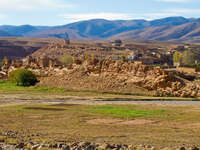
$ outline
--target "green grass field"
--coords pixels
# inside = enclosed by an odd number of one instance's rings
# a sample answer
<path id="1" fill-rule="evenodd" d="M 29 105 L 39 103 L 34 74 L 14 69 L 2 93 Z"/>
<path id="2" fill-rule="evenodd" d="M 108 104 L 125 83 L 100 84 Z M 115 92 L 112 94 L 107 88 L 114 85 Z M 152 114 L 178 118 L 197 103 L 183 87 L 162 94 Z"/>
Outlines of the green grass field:
<path id="1" fill-rule="evenodd" d="M 21 92 L 19 91 L 24 92 L 24 91 L 27 92 L 62 92 L 65 90 L 62 88 L 50 88 L 46 87 L 32 86 L 28 87 L 18 86 L 14 83 L 8 82 L 9 81 L 4 81 L 0 80 L 0 91 L 1 93 L 12 92 Z"/>
<path id="2" fill-rule="evenodd" d="M 93 106 L 91 112 L 102 114 L 111 114 L 116 117 L 123 118 L 127 118 L 127 117 L 129 118 L 142 117 L 150 115 L 159 114 L 166 112 L 163 110 L 142 110 L 135 108 L 134 110 L 133 106 L 130 110 L 130 108 L 126 108 L 114 106 Z"/>

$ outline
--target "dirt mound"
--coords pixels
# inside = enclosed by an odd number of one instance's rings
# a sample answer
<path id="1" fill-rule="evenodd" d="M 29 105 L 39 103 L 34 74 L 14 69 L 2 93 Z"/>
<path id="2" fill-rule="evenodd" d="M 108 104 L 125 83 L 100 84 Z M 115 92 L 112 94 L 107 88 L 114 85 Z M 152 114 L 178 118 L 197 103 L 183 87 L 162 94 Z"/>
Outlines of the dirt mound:
<path id="1" fill-rule="evenodd" d="M 172 96 L 193 97 L 200 96 L 200 86 L 188 80 L 173 74 L 164 70 L 160 68 L 155 67 L 151 67 L 137 62 L 133 63 L 123 62 L 119 61 L 105 60 L 95 62 L 90 60 L 91 61 L 85 61 L 84 63 L 79 65 L 75 64 L 70 68 L 56 71 L 54 69 L 54 73 L 50 72 L 43 78 L 41 78 L 40 85 L 50 86 L 69 87 L 76 90 L 96 90 L 101 91 L 122 92 L 136 94 L 140 94 L 162 96 Z"/>
<path id="2" fill-rule="evenodd" d="M 130 120 L 114 119 L 95 119 L 87 121 L 87 123 L 92 124 L 98 125 L 99 124 L 108 124 L 112 125 L 110 124 L 119 125 L 141 125 L 154 123 L 155 121 L 140 119 Z"/>

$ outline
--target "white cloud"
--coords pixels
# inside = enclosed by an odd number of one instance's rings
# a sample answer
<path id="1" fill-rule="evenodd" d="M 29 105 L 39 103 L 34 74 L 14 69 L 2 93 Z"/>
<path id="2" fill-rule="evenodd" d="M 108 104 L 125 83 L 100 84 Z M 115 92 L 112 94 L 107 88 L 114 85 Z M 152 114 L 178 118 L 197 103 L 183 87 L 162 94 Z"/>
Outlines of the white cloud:
<path id="1" fill-rule="evenodd" d="M 195 17 L 194 14 L 200 14 L 200 9 L 195 9 L 177 8 L 169 8 L 171 9 L 166 9 L 159 12 L 140 13 L 96 13 L 70 14 L 59 15 L 60 17 L 64 17 L 65 23 L 69 23 L 86 20 L 95 19 L 99 19 L 116 20 L 129 20 L 140 19 L 151 20 L 163 18 L 168 17 L 182 16 L 187 17 Z"/>
<path id="2" fill-rule="evenodd" d="M 0 0 L 0 10 L 3 11 L 28 11 L 49 10 L 61 9 L 73 7 L 73 5 L 67 3 L 62 0 Z"/>
<path id="3" fill-rule="evenodd" d="M 138 19 L 142 19 L 151 20 L 161 18 L 172 16 L 176 16 L 178 14 L 175 12 L 169 12 L 165 11 L 167 12 L 155 13 L 98 13 L 74 14 L 68 14 L 60 15 L 58 16 L 64 17 L 66 23 L 70 23 L 80 21 L 94 19 L 99 19 L 116 20 L 125 20 Z"/>
<path id="4" fill-rule="evenodd" d="M 141 15 L 143 19 L 150 20 L 158 19 L 167 17 L 176 16 L 177 16 L 177 14 L 172 12 L 163 12 L 159 13 L 149 13 L 143 14 Z"/>
<path id="5" fill-rule="evenodd" d="M 65 18 L 67 20 L 65 21 L 72 22 L 84 20 L 97 19 L 103 19 L 114 20 L 118 20 L 125 19 L 123 20 L 132 19 L 133 17 L 133 15 L 132 14 L 120 13 L 88 13 L 84 14 L 80 13 L 81 14 L 69 14 L 59 15 Z"/>

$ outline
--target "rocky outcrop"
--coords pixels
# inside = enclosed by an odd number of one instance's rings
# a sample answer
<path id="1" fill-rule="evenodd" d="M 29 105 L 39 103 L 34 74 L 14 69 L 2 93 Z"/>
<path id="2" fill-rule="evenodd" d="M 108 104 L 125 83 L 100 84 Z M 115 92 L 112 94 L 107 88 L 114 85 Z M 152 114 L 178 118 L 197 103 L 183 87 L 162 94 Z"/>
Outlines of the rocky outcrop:
<path id="1" fill-rule="evenodd" d="M 16 59 L 20 59 L 24 58 L 29 55 L 36 51 L 42 47 L 50 43 L 48 39 L 34 39 L 16 38 L 1 38 L 0 41 L 0 60 L 2 60 L 5 56 L 9 59 L 16 60 Z"/>
<path id="2" fill-rule="evenodd" d="M 91 64 L 85 65 L 85 71 L 88 73 L 100 73 L 106 77 L 110 76 L 113 77 L 113 80 L 117 80 L 117 78 L 123 80 L 125 84 L 129 84 L 136 85 L 140 87 L 142 87 L 151 91 L 156 91 L 156 95 L 161 96 L 172 96 L 193 97 L 200 96 L 200 89 L 198 85 L 191 82 L 186 82 L 184 78 L 178 77 L 173 74 L 169 72 L 167 72 L 160 68 L 152 67 L 144 65 L 140 63 L 124 63 L 120 61 L 103 61 L 98 64 L 90 65 Z"/>
<path id="3" fill-rule="evenodd" d="M 67 150 L 142 150 L 157 150 L 158 148 L 155 147 L 150 145 L 141 145 L 123 144 L 118 144 L 100 143 L 83 142 L 79 142 L 69 143 L 63 142 L 47 144 L 43 144 L 36 142 L 28 142 L 26 143 L 22 142 L 15 145 L 0 144 L 0 150 L 37 150 L 48 149 Z M 188 147 L 182 146 L 178 146 L 176 147 L 168 147 L 160 148 L 158 149 L 161 150 L 187 150 L 185 149 L 194 150 L 199 150 L 199 148 L 195 146 Z"/>
<path id="4" fill-rule="evenodd" d="M 25 59 L 24 60 L 24 66 L 26 66 L 28 68 L 33 68 L 38 69 L 38 68 L 42 69 L 47 68 L 54 68 L 64 65 L 61 62 L 56 59 L 54 59 L 43 56 L 36 58 L 31 57 L 33 56 L 29 56 Z"/>
<path id="5" fill-rule="evenodd" d="M 142 89 L 147 93 L 147 91 L 151 91 L 157 96 L 170 96 L 195 97 L 200 96 L 200 89 L 199 84 L 196 84 L 182 77 L 175 75 L 174 73 L 168 72 L 158 67 L 151 67 L 137 62 L 133 63 L 121 62 L 122 61 L 102 60 L 101 61 L 95 60 L 87 60 L 81 65 L 76 65 L 74 64 L 72 68 L 67 70 L 62 70 L 56 71 L 60 73 L 53 73 L 45 79 L 41 79 L 41 84 L 48 85 L 47 82 L 51 83 L 57 78 L 56 82 L 60 84 L 61 87 L 65 87 L 65 85 L 76 85 L 81 89 L 99 90 L 118 91 L 123 91 L 132 93 L 132 92 L 136 86 Z M 62 83 L 58 81 L 61 79 Z"/>
<path id="6" fill-rule="evenodd" d="M 7 74 L 4 72 L 0 71 L 0 80 L 2 80 L 7 78 Z"/>
<path id="7" fill-rule="evenodd" d="M 185 145 L 183 146 L 177 143 L 177 145 L 168 147 L 161 147 L 161 145 L 156 147 L 150 144 L 148 145 L 143 145 L 145 144 L 138 145 L 130 143 L 115 143 L 99 142 L 101 143 L 87 141 L 71 140 L 69 136 L 69 139 L 61 139 L 63 138 L 57 139 L 53 139 L 45 140 L 43 141 L 39 140 L 41 135 L 37 133 L 29 135 L 29 137 L 30 138 L 26 138 L 23 134 L 23 137 L 20 133 L 12 131 L 8 130 L 10 131 L 3 132 L 5 133 L 0 132 L 1 139 L 0 140 L 0 150 L 47 150 L 51 149 L 60 150 L 199 150 L 199 147 L 194 145 Z M 37 135 L 38 139 L 33 138 L 32 140 L 30 137 Z"/>
<path id="8" fill-rule="evenodd" d="M 173 63 L 171 57 L 172 59 L 172 53 L 168 54 L 166 50 L 161 50 L 156 46 L 151 46 L 128 44 L 116 43 L 113 45 L 110 43 L 75 43 L 67 44 L 67 42 L 63 42 L 62 44 L 58 43 L 53 43 L 46 46 L 38 50 L 31 55 L 34 57 L 40 57 L 43 55 L 47 56 L 51 58 L 58 58 L 63 56 L 64 55 L 70 55 L 74 57 L 75 58 L 82 58 L 86 56 L 86 55 L 93 56 L 94 56 L 100 60 L 102 60 L 109 57 L 113 60 L 121 60 L 121 56 L 125 56 L 126 61 L 140 61 L 144 63 L 145 64 L 165 64 L 165 66 L 171 66 Z"/>
<path id="9" fill-rule="evenodd" d="M 104 91 L 121 92 L 137 94 L 146 94 L 151 93 L 151 95 L 161 96 L 165 96 L 200 97 L 200 87 L 198 82 L 194 83 L 195 77 L 172 72 L 168 72 L 158 67 L 153 67 L 145 65 L 139 62 L 130 62 L 114 61 L 110 59 L 105 60 L 91 59 L 91 58 L 83 62 L 80 60 L 75 60 L 73 65 L 67 67 L 57 60 L 46 57 L 34 58 L 30 56 L 22 61 L 7 61 L 3 67 L 3 71 L 8 73 L 14 69 L 22 67 L 27 68 L 35 72 L 40 79 L 40 85 L 51 86 L 55 86 L 68 88 L 68 87 L 79 90 L 97 90 Z"/>
<path id="10" fill-rule="evenodd" d="M 7 74 L 8 76 L 9 72 L 10 72 L 18 68 L 26 68 L 32 70 L 36 70 L 40 69 L 41 70 L 40 72 L 44 71 L 46 69 L 48 70 L 53 68 L 54 69 L 59 68 L 63 68 L 64 66 L 61 62 L 56 59 L 49 58 L 44 56 L 42 56 L 38 58 L 34 58 L 30 56 L 29 56 L 24 59 L 20 60 L 6 60 L 5 62 L 3 67 L 2 65 L 2 74 Z M 38 75 L 40 76 L 39 73 Z"/>

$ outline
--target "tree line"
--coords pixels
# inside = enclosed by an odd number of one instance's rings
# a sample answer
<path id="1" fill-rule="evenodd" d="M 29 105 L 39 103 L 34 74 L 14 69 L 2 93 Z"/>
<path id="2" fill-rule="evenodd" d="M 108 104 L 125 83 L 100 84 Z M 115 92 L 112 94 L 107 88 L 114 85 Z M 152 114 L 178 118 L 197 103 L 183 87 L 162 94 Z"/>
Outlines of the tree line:
<path id="1" fill-rule="evenodd" d="M 190 50 L 185 50 L 185 51 L 181 53 L 182 52 L 176 51 L 173 55 L 173 60 L 174 64 L 179 64 L 183 66 L 193 66 L 198 65 L 196 62 L 196 57 L 194 53 Z"/>

